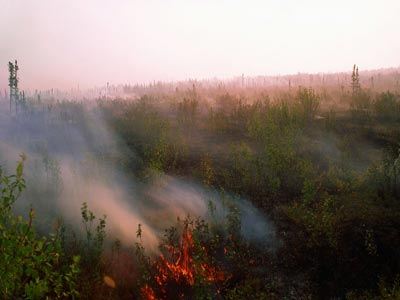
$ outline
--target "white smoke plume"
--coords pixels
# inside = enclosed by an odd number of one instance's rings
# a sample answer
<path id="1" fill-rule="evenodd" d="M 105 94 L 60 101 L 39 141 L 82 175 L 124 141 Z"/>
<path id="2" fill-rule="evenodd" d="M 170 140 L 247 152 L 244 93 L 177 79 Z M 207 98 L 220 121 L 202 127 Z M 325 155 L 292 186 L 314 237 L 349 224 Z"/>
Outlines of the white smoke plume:
<path id="1" fill-rule="evenodd" d="M 95 105 L 74 103 L 61 103 L 45 106 L 27 113 L 11 116 L 6 105 L 2 103 L 0 115 L 0 164 L 11 173 L 20 153 L 25 153 L 27 157 L 25 172 L 27 184 L 27 189 L 18 206 L 20 210 L 31 204 L 38 212 L 38 223 L 44 227 L 53 218 L 60 216 L 69 224 L 80 224 L 80 208 L 83 202 L 87 202 L 90 209 L 99 217 L 106 215 L 107 227 L 109 236 L 120 239 L 123 243 L 129 245 L 135 241 L 138 224 L 142 224 L 144 246 L 148 249 L 156 251 L 159 238 L 165 228 L 174 224 L 178 217 L 183 218 L 188 215 L 192 216 L 208 217 L 209 201 L 212 201 L 218 215 L 222 218 L 227 214 L 218 192 L 205 189 L 201 185 L 163 174 L 150 182 L 144 183 L 125 173 L 120 166 L 120 161 L 127 157 L 135 159 L 136 155 L 129 150 L 107 127 Z M 273 226 L 248 202 L 243 199 L 233 199 L 240 212 L 243 232 L 246 237 L 257 240 L 272 240 L 274 236 Z"/>

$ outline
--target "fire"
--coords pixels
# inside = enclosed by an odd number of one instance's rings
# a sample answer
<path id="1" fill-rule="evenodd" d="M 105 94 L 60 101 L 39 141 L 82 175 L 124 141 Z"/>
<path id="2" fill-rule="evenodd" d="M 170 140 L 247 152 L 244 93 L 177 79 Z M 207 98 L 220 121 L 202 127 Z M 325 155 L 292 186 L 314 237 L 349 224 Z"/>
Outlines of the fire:
<path id="1" fill-rule="evenodd" d="M 197 277 L 201 277 L 205 281 L 212 283 L 223 281 L 227 278 L 226 274 L 215 267 L 211 266 L 206 263 L 196 263 L 193 258 L 193 254 L 195 246 L 193 236 L 193 231 L 186 227 L 182 235 L 179 247 L 169 246 L 167 248 L 167 256 L 161 255 L 155 263 L 156 274 L 154 275 L 154 279 L 157 289 L 161 291 L 162 294 L 166 295 L 167 286 L 174 285 L 184 289 L 194 286 Z M 149 300 L 156 299 L 155 292 L 149 285 L 145 285 L 141 290 L 142 296 L 145 299 Z M 203 246 L 201 249 L 205 255 L 207 250 Z"/>
<path id="2" fill-rule="evenodd" d="M 153 290 L 150 286 L 146 285 L 145 286 L 141 288 L 141 291 L 143 299 L 150 300 L 155 300 L 157 299 Z"/>
<path id="3" fill-rule="evenodd" d="M 192 286 L 194 283 L 194 275 L 193 260 L 189 252 L 193 249 L 194 244 L 193 239 L 192 232 L 186 229 L 182 236 L 181 245 L 177 252 L 174 247 L 170 247 L 169 251 L 172 257 L 177 257 L 177 260 L 174 262 L 169 262 L 162 254 L 160 257 L 161 262 L 158 266 L 158 273 L 155 278 L 157 282 L 162 287 L 168 280 L 173 279 L 177 282 L 183 281 L 187 283 Z"/>

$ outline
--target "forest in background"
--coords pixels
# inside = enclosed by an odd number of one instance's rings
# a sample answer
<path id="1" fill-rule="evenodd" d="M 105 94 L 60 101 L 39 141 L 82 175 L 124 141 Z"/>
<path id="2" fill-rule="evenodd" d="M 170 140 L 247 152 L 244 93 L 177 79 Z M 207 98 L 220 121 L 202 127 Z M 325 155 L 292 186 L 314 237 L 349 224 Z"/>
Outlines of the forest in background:
<path id="1" fill-rule="evenodd" d="M 1 107 L 0 152 L 1 169 L 0 250 L 0 296 L 5 299 L 75 299 L 248 299 L 249 295 L 256 299 L 398 299 L 400 295 L 400 159 L 400 91 L 398 70 L 376 73 L 359 73 L 355 66 L 350 74 L 285 76 L 273 79 L 241 77 L 229 83 L 186 82 L 175 85 L 156 83 L 146 86 L 107 87 L 92 93 L 100 95 L 94 99 L 77 99 L 51 91 L 22 94 L 19 90 L 4 95 Z"/>

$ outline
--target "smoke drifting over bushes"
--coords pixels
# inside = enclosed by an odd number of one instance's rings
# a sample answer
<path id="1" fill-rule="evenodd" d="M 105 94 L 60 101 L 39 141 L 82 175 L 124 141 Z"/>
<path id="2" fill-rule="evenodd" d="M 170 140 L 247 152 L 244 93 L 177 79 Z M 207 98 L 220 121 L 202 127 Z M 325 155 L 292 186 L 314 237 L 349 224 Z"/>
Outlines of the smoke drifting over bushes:
<path id="1" fill-rule="evenodd" d="M 214 207 L 213 220 L 217 221 L 229 213 L 229 207 L 232 203 L 237 207 L 241 216 L 245 236 L 260 241 L 270 241 L 274 234 L 271 226 L 259 212 L 248 202 L 243 199 L 236 199 L 202 187 L 198 184 L 161 174 L 154 176 L 145 183 L 125 172 L 122 167 L 127 159 L 140 160 L 113 133 L 106 125 L 96 105 L 67 102 L 54 104 L 40 105 L 17 115 L 10 115 L 7 105 L 3 102 L 0 117 L 0 164 L 6 168 L 8 172 L 12 172 L 19 155 L 23 152 L 27 157 L 25 172 L 27 189 L 18 205 L 20 209 L 32 205 L 37 212 L 37 222 L 42 231 L 57 217 L 62 217 L 65 223 L 80 224 L 80 208 L 83 202 L 87 202 L 90 209 L 98 216 L 106 215 L 107 225 L 111 237 L 120 239 L 126 244 L 131 244 L 135 241 L 138 224 L 143 226 L 143 242 L 146 248 L 155 250 L 163 230 L 174 223 L 177 217 L 194 216 L 211 217 L 209 207 Z"/>

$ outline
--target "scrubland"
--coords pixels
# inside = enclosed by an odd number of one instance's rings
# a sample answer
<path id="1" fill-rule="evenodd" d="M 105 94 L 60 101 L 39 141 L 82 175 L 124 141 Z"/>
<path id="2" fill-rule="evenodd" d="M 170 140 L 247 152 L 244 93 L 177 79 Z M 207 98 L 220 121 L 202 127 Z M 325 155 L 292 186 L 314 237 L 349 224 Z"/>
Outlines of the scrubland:
<path id="1" fill-rule="evenodd" d="M 31 94 L 19 107 L 18 112 L 9 111 L 7 99 L 2 99 L 0 158 L 3 166 L 0 176 L 0 294 L 3 299 L 239 299 L 398 299 L 400 295 L 400 92 L 398 70 L 381 74 L 333 74 L 322 79 L 319 74 L 276 78 L 286 84 L 268 85 L 261 79 L 232 82 L 188 82 L 177 85 L 156 83 L 149 86 L 124 86 L 124 95 L 110 92 L 95 99 L 63 100 L 62 96 Z"/>

